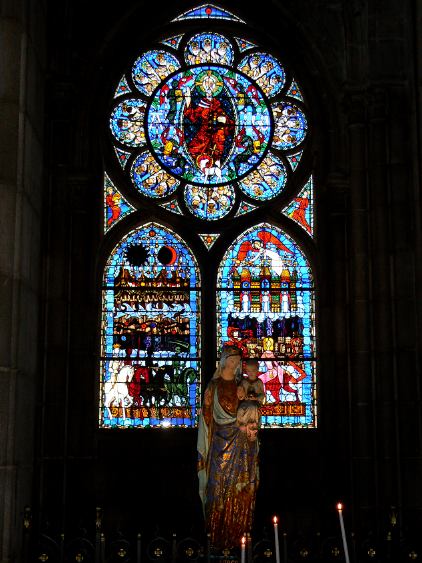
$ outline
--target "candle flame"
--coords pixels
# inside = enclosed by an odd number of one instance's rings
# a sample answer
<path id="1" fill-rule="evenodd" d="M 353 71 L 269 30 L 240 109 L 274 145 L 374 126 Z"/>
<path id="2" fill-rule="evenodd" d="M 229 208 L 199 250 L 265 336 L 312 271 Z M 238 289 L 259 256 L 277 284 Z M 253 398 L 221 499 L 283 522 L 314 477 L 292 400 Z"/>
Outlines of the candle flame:
<path id="1" fill-rule="evenodd" d="M 244 536 L 242 536 L 241 540 L 242 546 L 244 546 L 246 542 L 246 537 Z"/>
<path id="2" fill-rule="evenodd" d="M 278 519 L 277 516 L 274 516 L 273 519 L 274 524 L 277 524 L 278 523 Z"/>
<path id="3" fill-rule="evenodd" d="M 338 511 L 342 511 L 343 509 L 343 505 L 340 501 L 337 505 L 337 509 Z"/>

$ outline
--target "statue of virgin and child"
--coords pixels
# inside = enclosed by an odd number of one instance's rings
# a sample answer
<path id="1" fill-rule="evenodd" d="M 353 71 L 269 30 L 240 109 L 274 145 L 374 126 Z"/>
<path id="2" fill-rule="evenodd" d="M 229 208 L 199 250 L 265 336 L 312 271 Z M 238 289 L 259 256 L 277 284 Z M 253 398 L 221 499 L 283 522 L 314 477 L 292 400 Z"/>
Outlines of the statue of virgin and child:
<path id="1" fill-rule="evenodd" d="M 237 347 L 226 346 L 223 351 L 217 368 L 205 391 L 199 422 L 198 435 L 198 464 L 199 492 L 203 506 L 206 526 L 213 547 L 222 549 L 239 546 L 243 534 L 251 532 L 256 494 L 259 482 L 258 457 L 259 446 L 257 436 L 260 419 L 260 406 L 264 399 L 264 390 L 261 382 L 258 378 L 258 360 L 247 360 L 245 366 L 247 378 L 243 377 L 241 371 L 242 361 L 241 352 Z"/>

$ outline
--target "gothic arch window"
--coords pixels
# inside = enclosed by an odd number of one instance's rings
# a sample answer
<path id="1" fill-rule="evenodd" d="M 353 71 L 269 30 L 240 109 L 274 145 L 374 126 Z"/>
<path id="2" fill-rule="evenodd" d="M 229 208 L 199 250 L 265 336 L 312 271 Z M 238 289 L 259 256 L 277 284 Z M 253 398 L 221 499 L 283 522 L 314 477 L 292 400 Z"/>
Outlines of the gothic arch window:
<path id="1" fill-rule="evenodd" d="M 217 327 L 214 345 L 218 351 L 224 342 L 237 338 L 246 355 L 259 357 L 262 380 L 266 383 L 268 404 L 263 408 L 265 426 L 315 426 L 315 332 L 312 270 L 298 239 L 313 238 L 313 183 L 310 169 L 303 183 L 309 130 L 306 104 L 298 83 L 277 53 L 260 46 L 251 28 L 235 14 L 212 4 L 204 4 L 181 14 L 170 22 L 168 35 L 160 37 L 132 61 L 116 85 L 109 120 L 109 144 L 114 148 L 113 163 L 106 163 L 104 182 L 104 232 L 113 241 L 114 232 L 128 231 L 132 215 L 140 211 L 155 221 L 142 224 L 116 244 L 104 272 L 100 426 L 194 426 L 199 402 L 201 358 L 200 271 L 215 263 L 212 280 L 208 274 L 204 291 L 217 287 L 207 325 Z M 176 326 L 177 337 L 167 336 L 164 320 L 189 315 Z M 247 336 L 247 323 L 256 325 L 259 335 Z M 145 324 L 158 336 L 146 335 Z"/>
<path id="2" fill-rule="evenodd" d="M 263 382 L 266 395 L 265 403 L 262 408 L 262 423 L 264 427 L 301 426 L 315 426 L 315 349 L 313 277 L 308 260 L 295 241 L 280 229 L 267 223 L 262 223 L 248 229 L 237 238 L 225 253 L 218 272 L 217 299 L 218 346 L 229 344 L 238 346 L 246 358 L 256 358 L 259 362 L 259 376 Z"/>
<path id="3" fill-rule="evenodd" d="M 182 239 L 169 229 L 157 223 L 146 223 L 128 234 L 113 250 L 105 267 L 103 283 L 103 295 L 101 389 L 100 425 L 104 427 L 129 427 L 180 426 L 187 427 L 195 425 L 200 389 L 198 364 L 200 352 L 200 277 L 195 257 Z"/>

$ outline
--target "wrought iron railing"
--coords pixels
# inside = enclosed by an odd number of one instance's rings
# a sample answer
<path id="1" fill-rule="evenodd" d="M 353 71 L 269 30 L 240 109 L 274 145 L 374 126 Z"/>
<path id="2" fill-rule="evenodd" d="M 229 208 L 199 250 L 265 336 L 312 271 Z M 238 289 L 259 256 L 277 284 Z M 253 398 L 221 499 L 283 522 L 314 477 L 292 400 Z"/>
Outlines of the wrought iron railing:
<path id="1" fill-rule="evenodd" d="M 119 532 L 106 534 L 103 529 L 102 520 L 102 510 L 97 507 L 97 516 L 91 534 L 84 530 L 70 537 L 64 534 L 54 536 L 47 533 L 38 532 L 34 529 L 32 515 L 30 508 L 24 510 L 23 527 L 23 543 L 22 550 L 24 563 L 66 563 L 70 562 L 99 563 L 240 563 L 241 557 L 240 548 L 220 551 L 213 550 L 208 537 L 178 537 L 174 534 L 167 538 L 159 534 L 149 537 L 144 536 L 141 532 L 126 536 Z M 399 531 L 396 519 L 391 519 L 387 530 L 379 535 L 368 534 L 364 535 L 348 534 L 348 552 L 350 563 L 408 563 L 422 561 L 422 551 L 420 547 L 420 538 L 405 538 Z M 279 563 L 321 563 L 342 562 L 346 560 L 340 530 L 335 530 L 332 535 L 317 533 L 305 535 L 280 532 Z M 269 532 L 264 530 L 261 537 L 246 537 L 245 563 L 278 563 L 275 550 L 273 531 Z"/>

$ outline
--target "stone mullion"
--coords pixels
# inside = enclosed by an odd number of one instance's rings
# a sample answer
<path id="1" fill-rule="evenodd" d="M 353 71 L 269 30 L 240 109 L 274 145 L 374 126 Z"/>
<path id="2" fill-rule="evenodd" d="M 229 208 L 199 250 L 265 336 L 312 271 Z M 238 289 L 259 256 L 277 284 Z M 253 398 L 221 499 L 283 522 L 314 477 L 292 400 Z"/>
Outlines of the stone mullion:
<path id="1" fill-rule="evenodd" d="M 25 504 L 32 504 L 31 492 L 33 463 L 35 395 L 37 391 L 38 309 L 39 302 L 41 198 L 42 124 L 38 118 L 42 111 L 42 49 L 37 53 L 37 38 L 29 16 L 30 10 L 27 1 L 2 4 L 0 23 L 0 73 L 2 80 L 0 99 L 0 136 L 2 145 L 0 152 L 0 187 L 2 207 L 0 254 L 0 284 L 2 288 L 0 302 L 0 392 L 2 397 L 0 416 L 0 561 L 20 561 L 20 516 Z"/>

